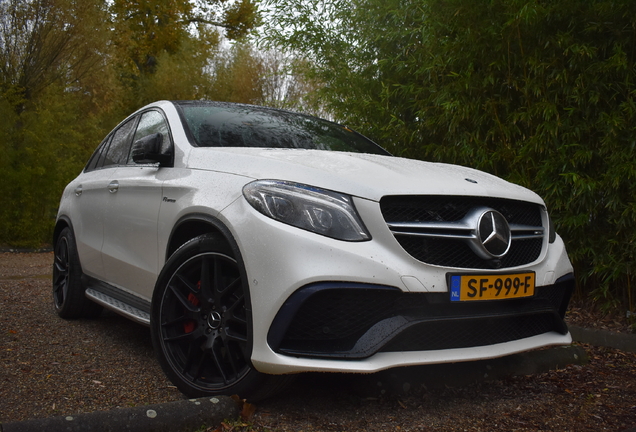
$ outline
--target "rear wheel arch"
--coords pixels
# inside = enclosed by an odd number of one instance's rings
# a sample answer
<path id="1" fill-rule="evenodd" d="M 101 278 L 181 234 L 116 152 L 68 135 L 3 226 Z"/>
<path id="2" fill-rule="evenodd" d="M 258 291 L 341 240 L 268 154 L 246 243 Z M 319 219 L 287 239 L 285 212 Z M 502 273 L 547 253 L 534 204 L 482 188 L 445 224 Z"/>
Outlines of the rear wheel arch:
<path id="1" fill-rule="evenodd" d="M 61 233 L 65 228 L 69 228 L 73 233 L 74 231 L 72 224 L 69 218 L 65 216 L 60 216 L 56 222 L 54 229 L 53 235 L 52 244 L 55 245 Z"/>
<path id="2" fill-rule="evenodd" d="M 82 281 L 82 270 L 74 233 L 70 224 L 60 223 L 56 225 L 54 237 L 54 256 L 52 276 L 52 290 L 54 306 L 59 316 L 66 319 L 81 318 L 97 318 L 101 313 L 103 307 L 88 299 L 85 295 L 85 287 Z"/>

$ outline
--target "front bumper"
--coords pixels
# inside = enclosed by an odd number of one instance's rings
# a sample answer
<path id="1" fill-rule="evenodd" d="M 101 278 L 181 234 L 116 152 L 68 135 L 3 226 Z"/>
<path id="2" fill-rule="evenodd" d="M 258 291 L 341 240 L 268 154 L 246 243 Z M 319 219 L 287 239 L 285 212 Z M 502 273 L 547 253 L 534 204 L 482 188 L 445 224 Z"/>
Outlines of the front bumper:
<path id="1" fill-rule="evenodd" d="M 220 214 L 233 232 L 242 253 L 250 286 L 253 324 L 252 364 L 261 372 L 276 374 L 312 371 L 357 372 L 373 372 L 392 367 L 493 358 L 546 346 L 570 344 L 572 340 L 562 319 L 572 286 L 572 269 L 560 237 L 552 244 L 537 262 L 516 269 L 536 272 L 537 294 L 534 300 L 520 299 L 505 301 L 507 306 L 448 304 L 447 273 L 456 273 L 457 269 L 423 264 L 405 252 L 388 229 L 376 202 L 356 199 L 355 205 L 373 237 L 372 241 L 356 243 L 334 240 L 282 224 L 257 213 L 240 198 Z M 330 296 L 344 293 L 347 298 Z M 343 321 L 354 322 L 350 328 Z"/>
<path id="2" fill-rule="evenodd" d="M 331 283 L 315 284 L 300 289 L 286 301 L 273 322 L 268 335 L 268 344 L 277 353 L 299 357 L 333 359 L 365 359 L 379 352 L 397 352 L 443 350 L 491 345 L 523 339 L 551 332 L 566 335 L 568 331 L 563 319 L 574 285 L 574 277 L 570 274 L 559 279 L 554 285 L 539 287 L 534 297 L 529 298 L 465 303 L 451 302 L 447 293 L 405 293 L 393 288 L 360 284 Z"/>

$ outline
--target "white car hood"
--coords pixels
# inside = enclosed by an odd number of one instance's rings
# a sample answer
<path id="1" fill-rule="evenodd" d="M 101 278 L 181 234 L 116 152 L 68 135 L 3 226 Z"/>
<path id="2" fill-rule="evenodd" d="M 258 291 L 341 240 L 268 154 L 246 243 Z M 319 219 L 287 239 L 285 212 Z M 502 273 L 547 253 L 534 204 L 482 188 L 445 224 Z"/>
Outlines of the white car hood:
<path id="1" fill-rule="evenodd" d="M 193 148 L 189 155 L 188 168 L 224 172 L 256 179 L 286 180 L 323 188 L 377 201 L 384 195 L 460 195 L 498 197 L 543 203 L 542 199 L 532 191 L 478 170 L 459 166 L 386 156 L 366 154 L 297 149 L 231 148 Z"/>

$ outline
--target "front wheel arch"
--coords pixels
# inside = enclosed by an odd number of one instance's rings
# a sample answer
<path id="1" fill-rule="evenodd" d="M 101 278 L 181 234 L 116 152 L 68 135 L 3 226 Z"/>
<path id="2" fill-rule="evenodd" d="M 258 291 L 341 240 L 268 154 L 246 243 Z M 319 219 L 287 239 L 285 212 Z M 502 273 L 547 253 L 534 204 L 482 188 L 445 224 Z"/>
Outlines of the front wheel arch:
<path id="1" fill-rule="evenodd" d="M 231 232 L 222 221 L 212 216 L 202 213 L 193 213 L 181 217 L 174 225 L 169 237 L 167 244 L 165 256 L 166 261 L 182 246 L 189 241 L 204 234 L 211 234 L 223 239 L 228 245 L 236 256 L 241 255 L 238 246 Z"/>

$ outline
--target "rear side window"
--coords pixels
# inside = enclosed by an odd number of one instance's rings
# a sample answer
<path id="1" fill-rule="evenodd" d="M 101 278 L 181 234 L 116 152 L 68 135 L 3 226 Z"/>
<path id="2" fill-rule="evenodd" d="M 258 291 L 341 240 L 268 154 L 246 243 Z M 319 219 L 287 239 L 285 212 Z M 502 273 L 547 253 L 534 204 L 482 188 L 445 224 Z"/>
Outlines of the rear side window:
<path id="1" fill-rule="evenodd" d="M 97 167 L 100 159 L 102 155 L 107 149 L 109 144 L 112 137 L 113 136 L 109 135 L 102 141 L 89 160 L 86 166 L 85 171 L 87 172 L 95 170 Z"/>

